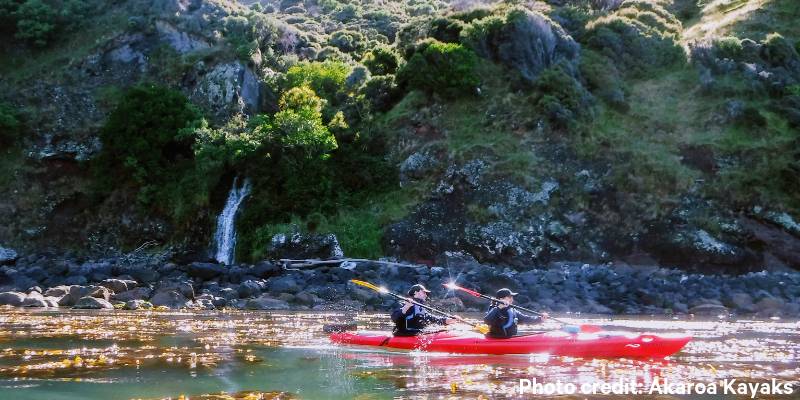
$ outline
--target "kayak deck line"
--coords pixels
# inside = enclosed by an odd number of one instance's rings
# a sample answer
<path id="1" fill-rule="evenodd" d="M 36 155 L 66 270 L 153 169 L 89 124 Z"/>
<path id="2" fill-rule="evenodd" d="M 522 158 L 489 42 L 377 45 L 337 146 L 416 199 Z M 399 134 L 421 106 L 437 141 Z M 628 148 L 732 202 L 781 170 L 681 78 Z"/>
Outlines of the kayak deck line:
<path id="1" fill-rule="evenodd" d="M 681 335 L 631 334 L 626 332 L 570 333 L 555 331 L 521 335 L 503 339 L 489 337 L 473 332 L 439 332 L 416 336 L 393 336 L 388 332 L 364 331 L 360 332 L 339 332 L 330 334 L 330 339 L 333 343 L 342 345 L 375 346 L 405 350 L 416 350 L 430 352 L 501 355 L 506 354 L 546 354 L 564 356 L 590 358 L 663 358 L 678 352 L 691 340 L 691 336 Z"/>

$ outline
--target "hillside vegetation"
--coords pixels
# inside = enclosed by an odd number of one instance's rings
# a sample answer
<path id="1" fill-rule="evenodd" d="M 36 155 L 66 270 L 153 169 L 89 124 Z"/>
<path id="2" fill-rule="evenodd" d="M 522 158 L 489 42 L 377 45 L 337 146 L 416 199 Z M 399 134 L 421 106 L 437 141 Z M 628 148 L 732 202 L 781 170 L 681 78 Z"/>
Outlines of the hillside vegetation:
<path id="1" fill-rule="evenodd" d="M 0 216 L 0 244 L 36 247 L 58 246 L 83 251 L 127 250 L 151 240 L 180 252 L 201 252 L 208 244 L 214 220 L 236 175 L 250 177 L 254 187 L 239 218 L 238 259 L 251 261 L 284 255 L 272 240 L 277 233 L 335 234 L 346 255 L 364 257 L 391 255 L 417 260 L 439 260 L 449 252 L 462 252 L 481 261 L 527 265 L 556 260 L 606 261 L 621 258 L 686 266 L 759 267 L 767 263 L 797 266 L 800 202 L 800 14 L 793 0 L 638 0 L 498 1 L 368 0 L 182 1 L 13 0 L 0 2 L 0 52 L 0 141 L 3 147 Z"/>

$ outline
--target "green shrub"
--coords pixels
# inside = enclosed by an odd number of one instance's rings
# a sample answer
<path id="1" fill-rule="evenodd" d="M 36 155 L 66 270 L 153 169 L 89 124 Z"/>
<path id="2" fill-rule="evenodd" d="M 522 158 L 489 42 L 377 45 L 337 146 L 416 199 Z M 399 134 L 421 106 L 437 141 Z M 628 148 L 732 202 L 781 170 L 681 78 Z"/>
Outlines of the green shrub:
<path id="1" fill-rule="evenodd" d="M 685 55 L 682 48 L 674 36 L 657 30 L 640 21 L 617 15 L 613 15 L 593 21 L 588 25 L 585 40 L 588 46 L 613 60 L 632 75 L 641 76 L 656 68 L 660 68 L 685 62 Z"/>
<path id="2" fill-rule="evenodd" d="M 16 141 L 20 134 L 22 129 L 22 125 L 20 121 L 18 112 L 10 105 L 6 103 L 0 102 L 0 144 L 10 145 Z"/>
<path id="3" fill-rule="evenodd" d="M 275 114 L 269 125 L 262 125 L 256 129 L 273 130 L 281 144 L 290 152 L 301 153 L 304 159 L 311 159 L 321 157 L 326 157 L 329 152 L 337 148 L 336 140 L 322 120 L 322 109 L 324 105 L 324 100 L 320 99 L 312 89 L 305 86 L 291 88 L 283 94 L 279 102 L 280 111 Z"/>
<path id="4" fill-rule="evenodd" d="M 543 114 L 552 125 L 558 128 L 569 128 L 574 124 L 584 108 L 588 107 L 584 90 L 580 84 L 571 76 L 558 67 L 552 67 L 543 71 L 534 82 L 535 95 L 534 100 L 536 109 Z"/>
<path id="5" fill-rule="evenodd" d="M 333 46 L 345 53 L 354 53 L 359 56 L 366 48 L 366 38 L 359 32 L 348 30 L 340 30 L 342 31 L 337 31 L 332 34 L 328 42 Z"/>
<path id="6" fill-rule="evenodd" d="M 360 16 L 361 14 L 361 9 L 357 6 L 353 4 L 346 4 L 336 11 L 334 15 L 335 19 L 341 22 L 348 22 Z"/>
<path id="7" fill-rule="evenodd" d="M 582 52 L 582 56 L 580 62 L 580 71 L 586 82 L 587 88 L 593 93 L 617 109 L 625 112 L 629 107 L 626 101 L 622 81 L 622 77 L 613 62 L 606 57 L 592 50 L 587 49 Z"/>
<path id="8" fill-rule="evenodd" d="M 742 56 L 743 48 L 741 40 L 735 37 L 723 37 L 714 39 L 713 43 L 716 55 L 719 58 L 726 58 L 736 60 Z"/>
<path id="9" fill-rule="evenodd" d="M 398 72 L 398 80 L 409 87 L 431 93 L 436 93 L 448 97 L 453 97 L 464 94 L 473 93 L 479 81 L 476 71 L 477 57 L 474 52 L 458 44 L 448 43 L 442 43 L 434 40 L 430 40 L 421 43 L 406 64 L 404 64 Z"/>
<path id="10" fill-rule="evenodd" d="M 429 36 L 442 42 L 451 43 L 458 43 L 460 39 L 460 34 L 464 27 L 464 23 L 462 21 L 455 19 L 443 17 L 433 19 L 430 23 Z"/>
<path id="11" fill-rule="evenodd" d="M 359 92 L 369 103 L 373 110 L 384 112 L 389 110 L 399 99 L 401 93 L 398 89 L 394 75 L 382 75 L 375 76 L 368 80 Z"/>
<path id="12" fill-rule="evenodd" d="M 26 42 L 38 47 L 45 47 L 60 33 L 69 32 L 82 22 L 90 11 L 90 7 L 83 0 L 25 0 L 21 1 L 5 0 L 0 2 L 0 22 L 4 25 L 3 29 L 9 32 L 13 32 L 16 39 Z"/>
<path id="13" fill-rule="evenodd" d="M 493 9 L 482 7 L 478 7 L 465 11 L 457 12 L 450 15 L 450 18 L 456 19 L 461 21 L 465 23 L 470 23 L 476 20 L 485 18 L 489 16 L 493 13 Z"/>
<path id="14" fill-rule="evenodd" d="M 311 62 L 303 61 L 289 68 L 286 74 L 287 83 L 290 88 L 305 86 L 309 86 L 317 94 L 328 101 L 335 102 L 338 93 L 344 88 L 345 80 L 350 72 L 350 68 L 347 64 L 337 61 Z"/>
<path id="15" fill-rule="evenodd" d="M 390 47 L 384 45 L 380 45 L 373 48 L 365 54 L 361 62 L 366 66 L 373 75 L 381 75 L 394 74 L 396 71 L 399 64 L 399 57 L 395 51 Z"/>
<path id="16" fill-rule="evenodd" d="M 153 200 L 152 195 L 173 176 L 176 169 L 184 168 L 193 157 L 192 148 L 194 141 L 193 128 L 201 123 L 202 119 L 199 111 L 180 92 L 164 87 L 152 85 L 140 85 L 129 89 L 123 96 L 120 102 L 112 112 L 100 132 L 100 138 L 103 144 L 102 151 L 93 166 L 103 188 L 107 190 L 129 182 L 139 188 L 140 200 L 147 205 Z"/>
<path id="17" fill-rule="evenodd" d="M 763 42 L 762 57 L 773 66 L 784 66 L 789 65 L 790 61 L 798 59 L 798 54 L 788 40 L 778 33 L 772 33 L 767 36 Z"/>

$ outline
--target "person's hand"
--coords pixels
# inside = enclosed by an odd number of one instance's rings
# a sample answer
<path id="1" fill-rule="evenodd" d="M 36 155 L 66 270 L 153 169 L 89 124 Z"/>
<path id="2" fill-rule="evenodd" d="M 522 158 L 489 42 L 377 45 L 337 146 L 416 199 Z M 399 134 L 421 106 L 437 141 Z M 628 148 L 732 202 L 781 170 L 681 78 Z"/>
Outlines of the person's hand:
<path id="1" fill-rule="evenodd" d="M 402 309 L 401 309 L 403 313 L 406 313 L 413 305 L 412 303 L 408 302 L 407 303 L 403 303 Z"/>
<path id="2" fill-rule="evenodd" d="M 549 318 L 549 314 L 546 312 L 542 312 L 540 316 L 543 321 Z"/>

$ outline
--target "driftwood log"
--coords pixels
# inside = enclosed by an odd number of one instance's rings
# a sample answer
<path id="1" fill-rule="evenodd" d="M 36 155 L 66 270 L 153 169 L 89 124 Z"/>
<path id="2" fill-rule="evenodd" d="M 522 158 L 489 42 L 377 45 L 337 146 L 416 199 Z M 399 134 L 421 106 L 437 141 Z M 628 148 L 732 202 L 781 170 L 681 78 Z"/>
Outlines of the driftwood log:
<path id="1" fill-rule="evenodd" d="M 408 268 L 427 268 L 427 265 L 418 265 L 396 262 L 377 260 L 350 258 L 339 258 L 335 259 L 324 260 L 316 259 L 283 259 L 277 260 L 282 264 L 284 269 L 289 270 L 303 268 L 314 268 L 329 265 L 349 263 L 374 263 L 386 265 L 393 265 Z"/>

